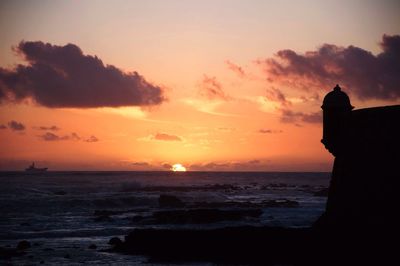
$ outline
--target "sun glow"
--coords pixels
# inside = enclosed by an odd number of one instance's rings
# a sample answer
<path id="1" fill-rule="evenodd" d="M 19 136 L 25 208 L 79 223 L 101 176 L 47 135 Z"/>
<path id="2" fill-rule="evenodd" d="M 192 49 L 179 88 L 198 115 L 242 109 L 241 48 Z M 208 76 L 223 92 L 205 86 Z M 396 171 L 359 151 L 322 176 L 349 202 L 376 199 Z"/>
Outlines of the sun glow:
<path id="1" fill-rule="evenodd" d="M 177 172 L 185 172 L 186 170 L 186 169 L 183 165 L 179 164 L 174 164 L 171 169 L 172 171 Z"/>

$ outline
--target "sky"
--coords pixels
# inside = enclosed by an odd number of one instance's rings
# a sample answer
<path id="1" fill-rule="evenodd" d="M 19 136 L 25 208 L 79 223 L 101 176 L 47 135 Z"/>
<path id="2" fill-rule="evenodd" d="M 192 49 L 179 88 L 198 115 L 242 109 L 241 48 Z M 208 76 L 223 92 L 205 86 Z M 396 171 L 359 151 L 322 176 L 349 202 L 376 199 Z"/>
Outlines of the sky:
<path id="1" fill-rule="evenodd" d="M 338 83 L 349 96 L 355 108 L 400 104 L 400 1 L 255 1 L 219 0 L 85 1 L 2 1 L 0 5 L 0 170 L 22 170 L 34 160 L 37 165 L 54 170 L 169 170 L 173 164 L 181 163 L 187 170 L 204 171 L 331 171 L 333 158 L 320 142 L 322 135 L 322 99 Z"/>

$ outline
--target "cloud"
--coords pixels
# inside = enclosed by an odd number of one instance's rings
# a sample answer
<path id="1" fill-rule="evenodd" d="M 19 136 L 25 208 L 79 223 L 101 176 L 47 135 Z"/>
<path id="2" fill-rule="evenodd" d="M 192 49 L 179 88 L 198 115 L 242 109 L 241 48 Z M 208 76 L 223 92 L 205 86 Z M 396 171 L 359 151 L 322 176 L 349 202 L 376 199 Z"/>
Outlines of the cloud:
<path id="1" fill-rule="evenodd" d="M 292 105 L 292 103 L 286 99 L 285 95 L 278 89 L 271 87 L 271 88 L 266 90 L 266 98 L 271 101 L 280 103 L 281 106 L 287 107 Z"/>
<path id="2" fill-rule="evenodd" d="M 215 99 L 224 100 L 229 100 L 230 98 L 223 90 L 221 83 L 217 80 L 215 76 L 209 78 L 206 74 L 205 76 L 204 74 L 202 82 L 200 86 L 200 95 L 210 100 L 217 100 Z"/>
<path id="3" fill-rule="evenodd" d="M 320 102 L 321 100 L 319 94 L 315 92 L 315 93 L 311 94 L 313 95 L 307 96 L 299 96 L 301 97 L 297 100 L 299 100 L 304 103 L 311 102 Z"/>
<path id="4" fill-rule="evenodd" d="M 299 121 L 307 123 L 321 123 L 322 121 L 322 113 L 320 112 L 306 113 L 301 112 L 297 112 L 287 109 L 281 109 L 281 122 L 286 123 L 295 123 Z"/>
<path id="5" fill-rule="evenodd" d="M 173 135 L 165 133 L 157 133 L 153 135 L 151 135 L 137 139 L 137 140 L 142 141 L 155 141 L 153 140 L 160 141 L 182 141 L 184 140 L 180 137 L 176 135 Z"/>
<path id="6" fill-rule="evenodd" d="M 50 132 L 46 132 L 45 134 L 39 136 L 42 140 L 47 141 L 55 141 L 72 140 L 76 140 L 74 141 L 80 140 L 80 138 L 76 133 L 72 133 L 69 135 L 60 136 Z"/>
<path id="7" fill-rule="evenodd" d="M 149 167 L 150 165 L 149 163 L 145 162 L 135 162 L 131 163 L 132 166 L 143 167 Z"/>
<path id="8" fill-rule="evenodd" d="M 255 171 L 266 170 L 268 166 L 266 163 L 255 159 L 256 160 L 252 160 L 240 162 L 212 162 L 201 164 L 193 164 L 188 167 L 189 170 L 198 171 Z"/>
<path id="9" fill-rule="evenodd" d="M 171 168 L 172 170 L 172 165 L 167 163 L 163 163 L 162 166 L 162 168 L 170 170 Z"/>
<path id="10" fill-rule="evenodd" d="M 240 78 L 242 78 L 246 77 L 246 74 L 242 67 L 228 60 L 225 61 L 225 62 L 230 70 L 237 74 Z"/>
<path id="11" fill-rule="evenodd" d="M 321 112 L 306 113 L 302 112 L 292 111 L 292 102 L 287 99 L 283 92 L 275 88 L 271 87 L 271 88 L 266 90 L 267 94 L 265 98 L 261 98 L 262 100 L 258 102 L 262 105 L 262 109 L 266 111 L 270 111 L 273 109 L 279 113 L 281 122 L 286 123 L 291 123 L 298 124 L 298 122 L 313 123 L 322 123 L 322 116 Z M 265 130 L 261 129 L 258 133 L 281 133 L 282 131 L 278 132 L 274 132 L 268 129 Z"/>
<path id="12" fill-rule="evenodd" d="M 13 120 L 9 122 L 8 121 L 8 125 L 11 130 L 16 131 L 23 131 L 25 130 L 25 126 L 21 123 Z"/>
<path id="13" fill-rule="evenodd" d="M 0 129 L 7 129 L 7 126 L 6 126 L 2 124 L 0 125 Z"/>
<path id="14" fill-rule="evenodd" d="M 38 130 L 49 131 L 56 131 L 60 130 L 60 128 L 56 126 L 52 125 L 54 126 L 45 126 L 33 127 Z"/>
<path id="15" fill-rule="evenodd" d="M 230 167 L 230 163 L 223 163 L 209 162 L 211 163 L 201 164 L 194 164 L 189 167 L 190 170 L 201 171 L 207 171 L 220 170 L 218 171 L 228 170 Z"/>
<path id="16" fill-rule="evenodd" d="M 261 129 L 257 131 L 259 132 L 257 133 L 266 134 L 274 134 L 281 133 L 284 131 L 280 130 L 265 129 Z"/>
<path id="17" fill-rule="evenodd" d="M 355 96 L 362 100 L 374 99 L 393 100 L 400 98 L 400 35 L 384 35 L 380 44 L 382 52 L 376 55 L 372 54 L 371 52 L 355 46 L 342 47 L 331 44 L 325 44 L 315 51 L 309 51 L 303 54 L 299 54 L 291 50 L 281 50 L 277 52 L 276 57 L 263 60 L 258 60 L 256 63 L 263 67 L 270 83 L 309 91 L 311 90 L 318 91 L 322 89 L 329 90 L 337 83 L 339 83 Z"/>
<path id="18" fill-rule="evenodd" d="M 93 142 L 97 142 L 100 140 L 98 138 L 92 135 L 93 136 L 91 136 L 87 139 L 83 141 L 91 143 Z"/>
<path id="19" fill-rule="evenodd" d="M 0 101 L 10 101 L 19 102 L 30 97 L 41 105 L 48 107 L 72 107 L 81 108 L 104 107 L 137 106 L 146 106 L 162 104 L 166 99 L 161 88 L 150 83 L 136 72 L 125 73 L 113 65 L 106 65 L 96 56 L 84 55 L 80 48 L 72 43 L 64 46 L 53 45 L 39 41 L 29 42 L 22 41 L 14 50 L 27 61 L 27 65 L 19 64 L 13 69 L 0 68 Z"/>
<path id="20" fill-rule="evenodd" d="M 179 136 L 167 134 L 165 133 L 158 133 L 154 135 L 154 139 L 156 140 L 167 141 L 182 141 L 182 140 Z"/>

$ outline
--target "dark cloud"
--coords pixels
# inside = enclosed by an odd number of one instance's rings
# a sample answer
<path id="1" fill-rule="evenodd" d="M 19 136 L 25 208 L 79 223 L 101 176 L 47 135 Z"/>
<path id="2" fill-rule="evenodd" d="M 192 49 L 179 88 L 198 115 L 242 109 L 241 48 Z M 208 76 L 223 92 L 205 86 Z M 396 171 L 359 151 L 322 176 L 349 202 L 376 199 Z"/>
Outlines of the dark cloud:
<path id="1" fill-rule="evenodd" d="M 304 103 L 309 102 L 319 102 L 321 101 L 320 98 L 319 94 L 315 92 L 316 93 L 314 93 L 309 96 L 300 96 L 300 98 Z"/>
<path id="2" fill-rule="evenodd" d="M 7 129 L 7 127 L 5 125 L 1 124 L 0 127 L 0 129 Z"/>
<path id="3" fill-rule="evenodd" d="M 60 136 L 50 132 L 46 132 L 45 134 L 39 136 L 42 140 L 47 141 L 54 141 L 71 140 L 80 140 L 80 138 L 76 133 L 72 133 L 69 135 Z"/>
<path id="4" fill-rule="evenodd" d="M 272 87 L 266 90 L 266 97 L 268 100 L 280 103 L 280 105 L 286 107 L 291 106 L 291 102 L 287 100 L 285 96 L 280 90 L 273 87 Z"/>
<path id="5" fill-rule="evenodd" d="M 237 162 L 223 162 L 219 163 L 215 162 L 211 162 L 203 164 L 194 164 L 189 166 L 188 168 L 193 171 L 257 171 L 266 170 L 268 166 L 267 166 L 266 162 L 263 162 L 259 160 L 249 160 L 251 161 Z"/>
<path id="6" fill-rule="evenodd" d="M 142 167 L 148 167 L 151 165 L 149 163 L 145 162 L 133 162 L 132 164 L 133 166 Z"/>
<path id="7" fill-rule="evenodd" d="M 281 109 L 281 122 L 288 123 L 295 123 L 301 121 L 301 122 L 310 123 L 321 123 L 322 121 L 322 113 L 320 112 L 309 113 L 297 112 L 287 109 Z"/>
<path id="8" fill-rule="evenodd" d="M 165 164 L 162 164 L 162 168 L 170 170 L 171 168 L 172 170 L 172 165 L 167 163 L 163 163 Z"/>
<path id="9" fill-rule="evenodd" d="M 261 129 L 257 132 L 263 134 L 274 134 L 281 133 L 284 131 L 280 130 L 265 129 Z"/>
<path id="10" fill-rule="evenodd" d="M 362 100 L 371 99 L 396 100 L 400 97 L 400 35 L 383 35 L 382 41 L 380 45 L 382 52 L 376 55 L 366 50 L 354 46 L 342 47 L 330 44 L 325 44 L 315 51 L 310 51 L 303 54 L 299 54 L 291 50 L 282 50 L 277 53 L 275 58 L 271 58 L 257 61 L 257 63 L 263 66 L 268 77 L 269 82 L 294 88 L 299 88 L 307 90 L 330 90 L 337 82 L 350 92 Z"/>
<path id="11" fill-rule="evenodd" d="M 21 123 L 13 120 L 9 122 L 8 121 L 8 125 L 11 130 L 16 131 L 23 131 L 25 130 L 25 126 Z"/>
<path id="12" fill-rule="evenodd" d="M 285 98 L 287 97 L 279 90 L 275 88 L 271 87 L 272 88 L 266 90 L 266 98 L 272 102 L 276 102 L 280 105 L 276 109 L 280 114 L 280 118 L 281 122 L 286 123 L 296 123 L 300 121 L 307 123 L 322 123 L 322 113 L 318 112 L 310 113 L 298 112 L 291 110 L 293 104 Z M 261 129 L 258 133 L 280 133 L 283 131 L 274 131 L 267 129 Z"/>
<path id="13" fill-rule="evenodd" d="M 230 98 L 223 90 L 221 83 L 217 80 L 215 76 L 213 77 L 209 77 L 205 75 L 204 74 L 202 82 L 200 86 L 200 95 L 209 99 L 209 100 L 220 99 L 225 100 L 229 100 Z"/>
<path id="14" fill-rule="evenodd" d="M 91 142 L 89 143 L 93 142 L 97 142 L 100 140 L 98 138 L 92 135 L 93 136 L 91 136 L 87 139 L 83 141 L 87 142 Z"/>
<path id="15" fill-rule="evenodd" d="M 56 126 L 41 126 L 37 127 L 33 127 L 38 130 L 49 131 L 56 131 L 60 130 L 60 128 Z"/>
<path id="16" fill-rule="evenodd" d="M 225 62 L 230 70 L 237 74 L 238 76 L 242 78 L 246 77 L 246 74 L 242 67 L 228 60 L 225 61 Z"/>
<path id="17" fill-rule="evenodd" d="M 65 136 L 61 137 L 55 134 L 50 132 L 46 132 L 45 134 L 38 136 L 45 141 L 55 141 L 64 140 L 68 139 L 68 136 Z"/>
<path id="18" fill-rule="evenodd" d="M 27 61 L 28 65 L 19 64 L 13 69 L 0 68 L 0 101 L 13 101 L 18 102 L 28 98 L 33 98 L 37 103 L 47 107 L 77 107 L 82 108 L 99 107 L 144 106 L 161 104 L 165 99 L 162 89 L 148 82 L 136 72 L 126 73 L 112 65 L 106 65 L 96 56 L 84 55 L 80 48 L 72 43 L 64 46 L 59 46 L 41 42 L 22 42 L 14 49 Z"/>
<path id="19" fill-rule="evenodd" d="M 157 140 L 166 141 L 182 141 L 181 137 L 174 135 L 172 135 L 164 133 L 158 133 L 153 136 L 153 139 Z"/>
<path id="20" fill-rule="evenodd" d="M 229 170 L 230 168 L 230 163 L 221 163 L 209 162 L 211 163 L 201 164 L 194 164 L 189 167 L 190 170 L 199 171 L 220 171 Z"/>

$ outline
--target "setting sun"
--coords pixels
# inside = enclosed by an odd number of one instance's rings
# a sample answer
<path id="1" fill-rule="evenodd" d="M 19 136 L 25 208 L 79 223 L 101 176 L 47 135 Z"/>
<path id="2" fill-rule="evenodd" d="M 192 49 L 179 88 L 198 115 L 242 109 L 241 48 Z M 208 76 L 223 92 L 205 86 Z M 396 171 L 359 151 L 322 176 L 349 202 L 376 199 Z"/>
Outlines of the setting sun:
<path id="1" fill-rule="evenodd" d="M 185 172 L 186 170 L 186 169 L 183 165 L 179 164 L 174 164 L 171 169 L 172 171 L 177 172 Z"/>

